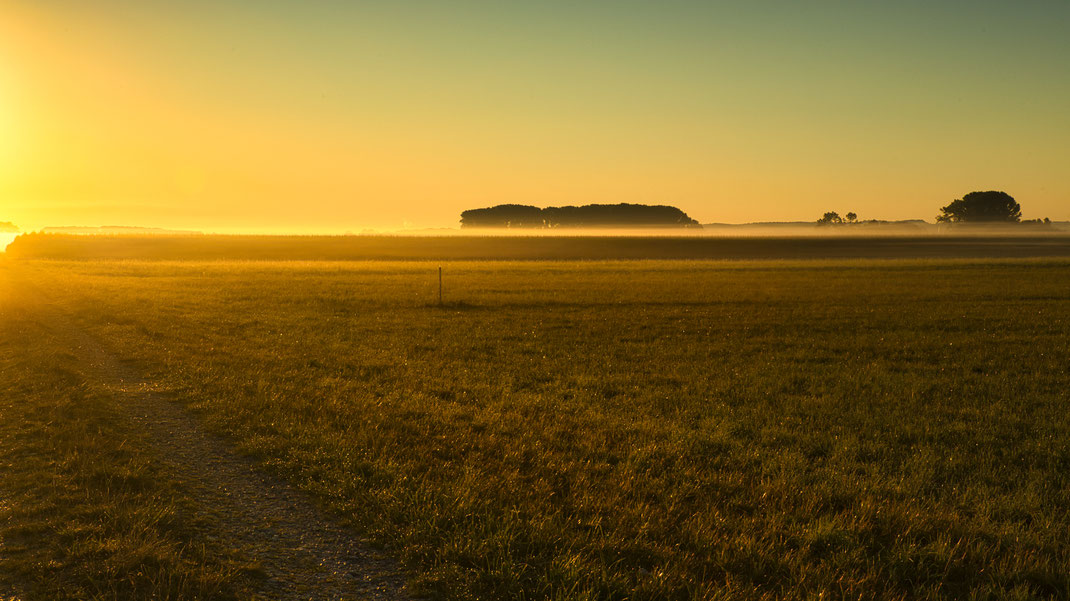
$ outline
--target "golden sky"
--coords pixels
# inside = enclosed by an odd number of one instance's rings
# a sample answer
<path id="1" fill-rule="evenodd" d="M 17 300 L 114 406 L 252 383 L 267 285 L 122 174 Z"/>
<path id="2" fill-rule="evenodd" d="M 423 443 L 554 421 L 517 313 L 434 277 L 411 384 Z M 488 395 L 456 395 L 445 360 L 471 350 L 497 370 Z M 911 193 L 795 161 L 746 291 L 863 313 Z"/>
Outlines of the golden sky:
<path id="1" fill-rule="evenodd" d="M 381 2 L 209 2 L 0 0 L 0 219 L 31 229 L 55 225 L 136 225 L 220 231 L 337 232 L 379 228 L 455 226 L 461 209 L 511 202 L 545 205 L 627 202 L 674 204 L 702 222 L 814 220 L 827 210 L 854 211 L 862 218 L 934 218 L 940 206 L 972 190 L 1002 189 L 1019 199 L 1025 216 L 1070 220 L 1070 40 L 1070 3 L 1034 0 L 1019 2 L 717 2 L 709 1 Z"/>

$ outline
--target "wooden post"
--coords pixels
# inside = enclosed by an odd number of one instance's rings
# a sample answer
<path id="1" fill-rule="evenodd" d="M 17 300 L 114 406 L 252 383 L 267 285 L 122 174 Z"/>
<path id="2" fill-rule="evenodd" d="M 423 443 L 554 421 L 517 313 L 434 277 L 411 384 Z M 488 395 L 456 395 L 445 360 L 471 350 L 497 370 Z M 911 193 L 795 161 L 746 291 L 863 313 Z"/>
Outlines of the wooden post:
<path id="1" fill-rule="evenodd" d="M 443 301 L 442 278 L 442 269 L 441 265 L 438 269 L 439 291 L 438 298 L 438 302 L 439 306 L 443 306 Z"/>

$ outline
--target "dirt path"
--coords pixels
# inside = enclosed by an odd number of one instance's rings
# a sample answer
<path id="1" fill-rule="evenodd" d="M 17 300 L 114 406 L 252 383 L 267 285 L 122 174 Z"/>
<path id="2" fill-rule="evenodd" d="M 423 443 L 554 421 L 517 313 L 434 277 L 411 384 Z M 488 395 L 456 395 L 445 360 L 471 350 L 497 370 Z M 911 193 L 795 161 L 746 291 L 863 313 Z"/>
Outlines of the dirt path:
<path id="1" fill-rule="evenodd" d="M 60 339 L 70 340 L 70 352 L 86 364 L 87 375 L 115 397 L 117 404 L 165 462 L 170 471 L 198 501 L 203 515 L 194 516 L 209 525 L 208 538 L 215 537 L 259 564 L 264 577 L 255 581 L 257 595 L 269 600 L 347 599 L 410 600 L 396 565 L 371 549 L 351 532 L 339 526 L 304 493 L 258 469 L 254 460 L 237 455 L 227 442 L 205 431 L 201 424 L 172 395 L 159 390 L 132 365 L 119 359 L 89 334 L 75 327 L 60 309 L 45 303 L 38 307 L 44 313 L 42 323 Z"/>

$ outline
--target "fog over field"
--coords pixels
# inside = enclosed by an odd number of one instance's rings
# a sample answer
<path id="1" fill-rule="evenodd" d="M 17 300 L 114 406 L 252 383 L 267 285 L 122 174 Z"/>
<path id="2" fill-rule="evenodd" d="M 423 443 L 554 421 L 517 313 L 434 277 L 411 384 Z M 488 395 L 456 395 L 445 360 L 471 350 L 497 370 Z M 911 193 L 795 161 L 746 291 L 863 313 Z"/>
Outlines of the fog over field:
<path id="1" fill-rule="evenodd" d="M 17 233 L 0 233 L 0 252 L 2 252 L 13 240 L 20 235 Z"/>
<path id="2" fill-rule="evenodd" d="M 1016 237 L 1039 236 L 1070 236 L 1070 222 L 1053 222 L 1049 224 L 1013 223 L 933 223 L 920 220 L 894 222 L 868 222 L 823 226 L 810 222 L 779 222 L 728 224 L 724 223 L 707 223 L 697 227 L 558 227 L 548 228 L 522 227 L 361 228 L 354 230 L 319 230 L 276 228 L 218 228 L 206 227 L 200 230 L 186 230 L 133 226 L 53 226 L 41 228 L 36 232 L 52 234 L 124 236 L 181 236 L 192 235 L 261 236 L 329 236 L 474 237 L 733 237 L 762 238 L 863 237 L 936 237 L 1007 236 Z M 0 242 L 13 240 L 19 233 L 0 232 Z"/>

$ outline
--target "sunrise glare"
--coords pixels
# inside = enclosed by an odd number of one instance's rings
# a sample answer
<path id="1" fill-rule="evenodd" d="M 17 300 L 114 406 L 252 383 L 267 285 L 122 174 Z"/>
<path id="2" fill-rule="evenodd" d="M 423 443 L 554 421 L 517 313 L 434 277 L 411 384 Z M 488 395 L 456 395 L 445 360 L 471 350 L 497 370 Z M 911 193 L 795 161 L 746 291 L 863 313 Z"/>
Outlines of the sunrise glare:
<path id="1" fill-rule="evenodd" d="M 841 205 L 879 219 L 932 219 L 933 206 L 971 189 L 1003 189 L 1028 202 L 1026 216 L 1070 220 L 1070 188 L 1062 168 L 1070 161 L 1067 58 L 1070 9 L 1062 2 L 865 4 L 836 2 L 737 4 L 702 2 L 545 3 L 193 2 L 8 3 L 0 24 L 0 207 L 21 227 L 116 224 L 221 231 L 335 232 L 366 228 L 455 227 L 461 209 L 499 204 L 649 203 L 678 205 L 703 222 L 806 221 Z"/>

